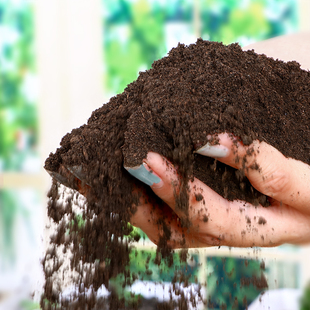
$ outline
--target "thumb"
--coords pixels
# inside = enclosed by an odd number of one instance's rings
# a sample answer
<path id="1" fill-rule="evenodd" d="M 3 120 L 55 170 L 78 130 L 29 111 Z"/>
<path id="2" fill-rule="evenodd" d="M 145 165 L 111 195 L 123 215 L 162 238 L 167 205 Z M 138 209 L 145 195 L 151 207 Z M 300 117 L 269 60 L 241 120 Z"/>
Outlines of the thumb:
<path id="1" fill-rule="evenodd" d="M 299 208 L 305 211 L 305 204 L 310 209 L 309 203 L 310 199 L 310 166 L 300 161 L 291 158 L 287 158 L 275 148 L 267 143 L 256 140 L 247 146 L 230 135 L 226 133 L 218 134 L 218 145 L 212 145 L 208 144 L 196 151 L 199 154 L 216 158 L 222 162 L 237 169 L 242 169 L 251 183 L 257 190 L 266 195 L 275 199 L 280 202 Z"/>

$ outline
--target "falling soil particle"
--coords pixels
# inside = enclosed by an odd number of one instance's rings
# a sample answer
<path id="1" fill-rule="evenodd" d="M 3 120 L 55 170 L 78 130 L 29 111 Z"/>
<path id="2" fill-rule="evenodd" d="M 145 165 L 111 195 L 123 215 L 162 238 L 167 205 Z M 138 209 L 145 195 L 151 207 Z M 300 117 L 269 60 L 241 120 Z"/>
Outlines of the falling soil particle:
<path id="1" fill-rule="evenodd" d="M 87 198 L 78 214 L 73 207 L 73 201 L 78 199 L 75 193 L 63 200 L 59 184 L 54 182 L 49 194 L 48 215 L 58 229 L 51 239 L 51 248 L 43 261 L 46 282 L 41 303 L 42 309 L 102 309 L 108 305 L 106 309 L 123 309 L 126 305 L 109 286 L 110 280 L 120 274 L 124 275 L 124 285 L 130 285 L 135 279 L 128 271 L 129 257 L 132 245 L 139 237 L 132 237 L 133 229 L 128 223 L 132 214 L 141 200 L 164 207 L 164 203 L 145 185 L 131 176 L 123 167 L 133 167 L 141 164 L 149 151 L 160 153 L 178 167 L 178 173 L 182 181 L 176 207 L 186 212 L 188 208 L 188 182 L 196 177 L 228 200 L 240 199 L 256 205 L 268 206 L 268 198 L 255 190 L 245 176 L 244 171 L 238 171 L 211 158 L 198 155 L 194 151 L 207 143 L 217 143 L 216 133 L 229 132 L 246 145 L 257 139 L 271 144 L 285 155 L 310 164 L 309 146 L 310 142 L 310 73 L 301 69 L 297 62 L 282 62 L 251 51 L 243 51 L 238 44 L 225 45 L 198 39 L 197 43 L 187 46 L 180 44 L 169 52 L 168 56 L 154 62 L 151 69 L 140 73 L 138 79 L 127 86 L 123 93 L 111 98 L 109 102 L 93 112 L 87 123 L 64 136 L 58 149 L 45 161 L 45 169 L 65 185 L 81 192 Z M 77 288 L 77 294 L 67 298 L 63 297 L 61 285 L 62 279 L 55 280 L 55 276 L 60 269 L 61 259 L 56 249 L 71 252 L 69 269 L 77 273 L 72 280 Z M 167 243 L 172 231 L 162 218 L 157 223 L 163 232 L 157 250 L 156 261 L 169 267 L 173 265 L 171 250 Z M 185 310 L 189 302 L 183 293 L 177 301 L 172 300 L 163 306 L 166 310 L 178 306 Z M 97 291 L 103 284 L 112 292 L 106 300 L 95 296 Z M 260 277 L 248 281 L 256 286 L 265 287 L 266 281 Z M 249 169 L 260 169 L 256 164 Z M 258 221 L 265 225 L 266 219 Z M 198 193 L 196 200 L 201 199 Z"/>
<path id="2" fill-rule="evenodd" d="M 261 270 L 265 270 L 266 268 L 265 262 L 263 259 L 260 264 L 260 268 Z"/>
<path id="3" fill-rule="evenodd" d="M 204 214 L 203 217 L 203 222 L 206 222 L 204 223 L 208 222 L 208 216 Z"/>
<path id="4" fill-rule="evenodd" d="M 198 202 L 202 200 L 203 200 L 203 195 L 200 193 L 196 194 L 195 195 L 196 201 Z"/>
<path id="5" fill-rule="evenodd" d="M 250 278 L 241 278 L 241 279 L 240 283 L 241 287 L 247 287 L 251 285 L 258 289 L 264 289 L 268 287 L 267 279 L 266 278 L 262 272 L 260 276 L 261 277 L 254 276 Z"/>

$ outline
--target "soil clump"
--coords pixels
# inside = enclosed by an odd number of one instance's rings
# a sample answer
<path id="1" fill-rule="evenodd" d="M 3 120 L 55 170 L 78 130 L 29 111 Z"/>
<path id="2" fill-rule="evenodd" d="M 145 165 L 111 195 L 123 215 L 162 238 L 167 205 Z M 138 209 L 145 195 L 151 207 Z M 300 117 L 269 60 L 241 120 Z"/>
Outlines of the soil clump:
<path id="1" fill-rule="evenodd" d="M 55 309 L 51 305 L 59 304 L 64 309 L 87 309 L 97 309 L 94 295 L 103 284 L 109 289 L 109 280 L 119 274 L 124 274 L 124 285 L 129 285 L 135 280 L 126 268 L 132 243 L 139 239 L 128 224 L 131 214 L 139 203 L 142 193 L 151 204 L 165 204 L 145 185 L 130 175 L 123 167 L 134 167 L 141 164 L 148 151 L 160 153 L 177 166 L 182 180 L 180 193 L 177 201 L 178 207 L 186 211 L 188 207 L 187 183 L 195 176 L 228 200 L 238 199 L 268 207 L 268 198 L 253 188 L 241 170 L 236 170 L 213 159 L 198 155 L 193 152 L 208 142 L 216 143 L 216 133 L 230 132 L 247 146 L 257 139 L 269 143 L 285 155 L 310 164 L 310 105 L 310 72 L 301 69 L 297 62 L 285 62 L 257 54 L 253 51 L 243 51 L 238 44 L 224 45 L 220 43 L 198 39 L 196 43 L 188 46 L 180 44 L 169 52 L 168 56 L 154 62 L 151 69 L 140 73 L 138 79 L 127 86 L 123 93 L 111 98 L 109 102 L 93 112 L 87 123 L 64 136 L 58 149 L 45 161 L 45 168 L 66 186 L 83 193 L 87 197 L 78 214 L 72 206 L 75 193 L 60 202 L 59 184 L 55 181 L 49 194 L 48 216 L 58 225 L 57 231 L 51 240 L 51 248 L 43 262 L 46 279 L 45 291 L 41 304 L 43 309 Z M 56 249 L 61 247 L 72 252 L 70 266 L 80 275 L 74 280 L 80 291 L 69 300 L 61 299 L 61 291 L 56 288 L 53 275 L 59 270 L 59 256 Z M 169 237 L 169 229 L 163 220 L 157 224 L 162 225 L 164 234 L 157 250 L 157 262 L 172 265 L 171 250 L 166 244 Z M 111 294 L 108 301 L 110 309 L 120 309 L 127 306 Z M 93 293 L 86 296 L 85 288 L 89 288 Z M 178 301 L 186 308 L 187 301 Z M 262 219 L 260 224 L 264 225 L 268 219 Z"/>

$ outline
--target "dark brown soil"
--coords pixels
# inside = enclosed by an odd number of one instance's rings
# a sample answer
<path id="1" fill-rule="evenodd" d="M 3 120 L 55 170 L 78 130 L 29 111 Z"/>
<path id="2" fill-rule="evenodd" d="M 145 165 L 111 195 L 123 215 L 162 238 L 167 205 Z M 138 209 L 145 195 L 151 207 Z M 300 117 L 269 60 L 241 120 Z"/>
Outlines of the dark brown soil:
<path id="1" fill-rule="evenodd" d="M 140 73 L 138 79 L 129 85 L 123 93 L 111 98 L 109 102 L 93 112 L 87 124 L 73 130 L 62 139 L 60 148 L 46 160 L 45 169 L 65 175 L 64 184 L 75 189 L 87 187 L 87 204 L 83 209 L 84 225 L 79 225 L 69 200 L 63 207 L 56 203 L 59 196 L 56 182 L 51 189 L 48 216 L 59 225 L 58 232 L 52 241 L 57 248 L 62 244 L 73 249 L 72 267 L 77 269 L 80 261 L 93 264 L 95 272 L 86 279 L 79 279 L 78 284 L 92 285 L 94 292 L 103 284 L 109 287 L 109 279 L 120 273 L 125 273 L 131 241 L 121 244 L 117 241 L 132 230 L 127 224 L 130 212 L 138 202 L 139 196 L 132 193 L 135 186 L 145 193 L 151 203 L 163 204 L 148 187 L 134 178 L 122 167 L 140 166 L 148 151 L 158 152 L 175 164 L 183 182 L 178 206 L 184 210 L 188 207 L 187 182 L 195 176 L 229 200 L 239 199 L 268 207 L 268 198 L 254 190 L 243 173 L 214 160 L 192 153 L 198 148 L 208 142 L 207 135 L 225 132 L 231 133 L 248 146 L 255 139 L 271 144 L 285 155 L 310 164 L 310 108 L 310 73 L 301 69 L 298 63 L 275 60 L 251 51 L 243 52 L 238 44 L 224 45 L 199 39 L 196 44 L 187 46 L 180 44 L 169 52 L 168 56 L 154 62 L 151 69 Z M 59 292 L 51 289 L 53 279 L 45 264 L 46 284 L 44 298 L 50 302 L 44 306 L 59 302 Z M 169 234 L 169 227 L 165 227 L 158 254 L 168 261 L 170 249 L 166 249 L 166 239 Z M 66 167 L 82 166 L 82 183 L 70 178 Z M 80 298 L 80 305 L 88 304 L 90 309 L 95 307 L 95 302 Z M 124 306 L 113 306 L 112 296 L 109 302 L 113 310 Z M 269 219 L 261 219 L 260 224 L 264 225 Z M 126 278 L 130 283 L 130 273 Z M 71 309 L 80 309 L 77 305 Z M 69 228 L 71 233 L 65 235 Z"/>

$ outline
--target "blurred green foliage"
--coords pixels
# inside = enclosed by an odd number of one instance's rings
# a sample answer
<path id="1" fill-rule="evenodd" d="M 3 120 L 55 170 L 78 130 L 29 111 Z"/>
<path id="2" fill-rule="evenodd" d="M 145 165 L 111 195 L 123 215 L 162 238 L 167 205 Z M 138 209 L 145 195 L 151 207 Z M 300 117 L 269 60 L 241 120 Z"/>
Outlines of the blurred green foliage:
<path id="1" fill-rule="evenodd" d="M 213 309 L 231 309 L 244 310 L 265 288 L 266 283 L 263 273 L 265 269 L 264 263 L 254 260 L 238 259 L 230 257 L 207 257 L 207 276 L 206 280 L 207 286 L 207 300 L 208 308 Z M 125 300 L 130 301 L 138 296 L 130 295 L 130 290 L 127 286 L 136 281 L 142 281 L 159 283 L 183 283 L 185 287 L 191 284 L 198 284 L 199 272 L 201 263 L 198 255 L 188 255 L 186 260 L 180 259 L 180 252 L 173 253 L 173 265 L 169 267 L 169 262 L 163 261 L 159 266 L 156 262 L 156 256 L 159 254 L 154 250 L 146 250 L 136 249 L 131 252 L 130 257 L 129 271 L 130 277 L 125 278 L 123 274 L 116 277 L 110 283 L 115 290 L 117 294 Z"/>
<path id="2" fill-rule="evenodd" d="M 121 93 L 128 84 L 136 79 L 139 71 L 149 69 L 154 60 L 161 58 L 167 53 L 170 45 L 168 41 L 171 37 L 167 25 L 187 25 L 190 32 L 194 37 L 194 24 L 200 24 L 200 36 L 204 39 L 215 41 L 220 41 L 226 44 L 238 42 L 242 45 L 284 34 L 297 29 L 297 2 L 293 0 L 203 0 L 199 1 L 183 0 L 164 1 L 142 0 L 117 0 L 113 1 L 103 1 L 104 13 L 103 23 L 104 55 L 106 70 L 106 88 L 113 93 Z M 188 34 L 182 33 L 178 35 L 186 41 Z M 185 29 L 180 27 L 180 33 Z M 195 9 L 199 14 L 194 14 Z"/>
<path id="3" fill-rule="evenodd" d="M 154 250 L 133 250 L 130 254 L 130 263 L 129 268 L 132 274 L 138 279 L 142 281 L 167 282 L 197 283 L 198 263 L 198 257 L 195 255 L 190 255 L 188 261 L 183 262 L 180 258 L 180 252 L 173 253 L 172 257 L 173 261 L 173 268 L 168 267 L 170 262 L 162 260 L 161 264 L 158 264 L 156 259 L 159 254 Z"/>
<path id="4" fill-rule="evenodd" d="M 20 306 L 21 310 L 39 310 L 41 309 L 39 303 L 35 302 L 31 300 L 23 300 L 20 304 Z"/>
<path id="5" fill-rule="evenodd" d="M 128 267 L 129 272 L 126 277 L 122 274 L 120 274 L 111 280 L 110 279 L 110 284 L 119 299 L 123 299 L 127 305 L 138 303 L 140 295 L 134 294 L 131 292 L 130 285 L 136 281 L 144 281 L 147 290 L 147 282 L 153 282 L 160 285 L 165 283 L 170 284 L 172 283 L 181 284 L 186 287 L 193 283 L 197 283 L 197 278 L 199 266 L 197 255 L 188 255 L 186 250 L 180 251 L 173 253 L 171 257 L 169 258 L 158 260 L 159 252 L 155 250 L 151 250 L 147 249 L 143 250 L 139 249 L 133 249 L 130 254 L 130 263 Z"/>
<path id="6" fill-rule="evenodd" d="M 23 162 L 28 155 L 32 152 L 32 148 L 36 145 L 38 133 L 38 127 L 37 108 L 33 99 L 33 84 L 30 85 L 34 79 L 35 66 L 34 43 L 34 34 L 33 13 L 30 0 L 16 2 L 15 0 L 11 2 L 2 0 L 0 3 L 0 170 L 21 170 Z"/>
<path id="7" fill-rule="evenodd" d="M 167 22 L 180 21 L 190 23 L 192 16 L 192 1 L 186 0 L 180 0 L 161 2 L 142 0 L 133 1 L 123 0 L 118 0 L 111 2 L 103 1 L 104 7 L 106 14 L 104 21 L 104 47 L 105 61 L 107 72 L 107 88 L 112 91 L 118 93 L 123 91 L 127 84 L 136 79 L 139 71 L 148 69 L 154 61 L 160 58 L 167 52 L 166 43 L 165 25 Z"/>
<path id="8" fill-rule="evenodd" d="M 33 13 L 30 0 L 8 2 L 10 1 L 0 0 L 0 172 L 9 170 L 13 170 L 17 171 L 22 169 L 25 159 L 30 155 L 34 155 L 33 148 L 36 144 L 38 129 L 37 108 L 31 94 L 29 82 L 33 80 L 35 70 L 34 47 L 34 36 Z M 23 206 L 15 190 L 0 190 L 0 257 L 3 265 L 12 267 L 15 262 L 18 250 L 15 245 L 16 237 L 16 222 L 18 215 L 21 215 L 30 229 L 29 216 L 28 212 Z"/>
<path id="9" fill-rule="evenodd" d="M 164 36 L 164 13 L 156 6 L 152 8 L 151 4 L 146 0 L 137 1 L 133 3 L 123 0 L 117 0 L 112 2 L 103 1 L 107 14 L 106 18 L 104 19 L 105 59 L 107 66 L 107 87 L 117 92 L 121 92 L 129 82 L 136 78 L 139 70 L 142 70 L 156 59 L 160 58 L 165 51 Z"/>
<path id="10" fill-rule="evenodd" d="M 309 283 L 304 290 L 304 292 L 300 302 L 300 310 L 309 310 L 310 308 L 310 283 Z"/>
<path id="11" fill-rule="evenodd" d="M 259 287 L 264 282 L 262 273 L 264 269 L 264 264 L 256 260 L 239 259 L 227 257 L 228 258 L 214 257 L 209 257 L 207 260 L 208 275 L 207 276 L 207 290 L 209 307 L 212 309 L 226 309 L 225 306 L 229 309 L 237 309 L 244 310 L 259 294 L 264 289 Z"/>
<path id="12" fill-rule="evenodd" d="M 293 0 L 252 0 L 248 1 L 232 0 L 203 0 L 201 5 L 202 23 L 202 37 L 214 41 L 220 41 L 225 44 L 229 44 L 233 42 L 238 42 L 242 45 L 262 40 L 284 34 L 293 31 L 297 29 L 297 3 Z"/>

